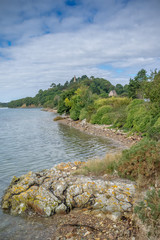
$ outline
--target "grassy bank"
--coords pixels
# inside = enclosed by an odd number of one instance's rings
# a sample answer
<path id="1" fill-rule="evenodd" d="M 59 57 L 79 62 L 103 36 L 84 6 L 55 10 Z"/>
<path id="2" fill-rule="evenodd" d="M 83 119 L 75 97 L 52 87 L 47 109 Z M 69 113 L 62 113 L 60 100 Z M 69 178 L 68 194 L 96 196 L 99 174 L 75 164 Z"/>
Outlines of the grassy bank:
<path id="1" fill-rule="evenodd" d="M 139 142 L 135 145 L 133 145 L 129 150 L 124 150 L 120 153 L 114 153 L 116 154 L 111 153 L 107 154 L 103 159 L 99 159 L 91 160 L 85 163 L 76 173 L 79 174 L 93 174 L 99 176 L 99 175 L 110 174 L 114 173 L 116 171 L 120 177 L 121 177 L 136 181 L 138 186 L 142 188 L 150 186 L 159 186 L 160 184 L 160 143 L 153 140 L 147 139 L 149 138 L 144 138 Z"/>

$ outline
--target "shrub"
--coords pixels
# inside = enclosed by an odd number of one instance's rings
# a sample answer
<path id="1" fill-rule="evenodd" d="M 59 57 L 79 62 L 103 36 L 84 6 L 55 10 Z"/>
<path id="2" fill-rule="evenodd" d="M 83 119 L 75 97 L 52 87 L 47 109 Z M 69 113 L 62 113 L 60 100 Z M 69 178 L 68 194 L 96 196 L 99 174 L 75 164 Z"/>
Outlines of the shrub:
<path id="1" fill-rule="evenodd" d="M 72 108 L 70 111 L 70 115 L 71 119 L 76 120 L 78 120 L 79 119 L 80 111 L 79 109 Z"/>
<path id="2" fill-rule="evenodd" d="M 79 119 L 81 120 L 89 118 L 88 117 L 88 112 L 84 107 L 80 112 Z"/>
<path id="3" fill-rule="evenodd" d="M 104 106 L 103 106 L 98 109 L 97 114 L 99 114 L 99 116 L 103 116 L 104 114 L 109 112 L 112 111 L 112 107 L 108 105 Z"/>
<path id="4" fill-rule="evenodd" d="M 117 113 L 117 115 L 115 119 L 113 127 L 116 127 L 121 128 L 125 125 L 127 117 L 127 115 L 125 109 L 122 109 L 121 107 Z"/>
<path id="5" fill-rule="evenodd" d="M 150 108 L 150 104 L 146 103 L 142 100 L 140 100 L 136 99 L 135 101 L 134 99 L 128 107 L 127 110 L 127 117 L 126 122 L 124 126 L 124 127 L 128 129 L 132 129 L 133 132 L 137 132 L 146 133 L 148 130 L 152 125 L 154 121 L 154 118 L 152 112 Z"/>
<path id="6" fill-rule="evenodd" d="M 46 108 L 50 107 L 48 108 L 54 108 L 54 104 L 53 100 L 48 100 L 48 101 L 44 103 L 43 107 Z"/>
<path id="7" fill-rule="evenodd" d="M 134 99 L 133 102 L 132 100 L 128 106 L 128 110 L 130 110 L 135 106 L 146 103 L 143 101 L 145 100 L 139 99 Z"/>
<path id="8" fill-rule="evenodd" d="M 112 109 L 112 107 L 110 106 L 104 106 L 100 107 L 97 111 L 97 113 L 92 115 L 91 119 L 91 123 L 96 124 L 101 124 L 101 122 L 103 115 L 111 111 Z"/>
<path id="9" fill-rule="evenodd" d="M 110 98 L 105 98 L 99 99 L 95 101 L 95 106 L 98 108 L 105 105 L 109 105 L 113 107 L 113 108 L 117 108 L 121 106 L 125 106 L 129 105 L 129 104 L 131 101 L 132 100 L 126 97 L 112 97 Z"/>
<path id="10" fill-rule="evenodd" d="M 160 127 L 160 116 L 155 123 L 154 126 L 155 127 Z"/>
<path id="11" fill-rule="evenodd" d="M 153 127 L 149 128 L 148 133 L 148 137 L 156 141 L 159 141 L 160 139 L 160 126 L 156 126 L 154 125 Z"/>
<path id="12" fill-rule="evenodd" d="M 122 154 L 122 156 L 118 164 L 117 169 L 119 173 L 120 176 L 134 180 L 138 180 L 140 176 L 144 180 L 138 185 L 143 185 L 154 184 L 157 180 L 157 176 L 159 176 L 160 174 L 160 160 L 159 156 L 160 152 L 160 144 L 155 141 L 144 138 L 139 142 L 135 145 L 134 145 L 128 150 L 124 150 Z"/>
<path id="13" fill-rule="evenodd" d="M 113 123 L 113 120 L 110 114 L 106 113 L 108 114 L 104 114 L 101 120 L 101 124 L 104 124 L 109 125 Z"/>
<path id="14" fill-rule="evenodd" d="M 144 223 L 149 226 L 149 230 L 148 235 L 152 237 L 154 237 L 154 239 L 160 239 L 160 227 L 159 229 L 160 223 L 160 190 L 153 189 L 149 191 L 147 191 L 146 198 L 145 196 L 144 201 L 139 202 L 136 207 L 135 205 L 134 211 L 142 221 Z"/>
<path id="15" fill-rule="evenodd" d="M 93 124 L 95 124 L 99 123 L 100 125 L 99 119 L 96 114 L 92 114 L 90 122 Z"/>

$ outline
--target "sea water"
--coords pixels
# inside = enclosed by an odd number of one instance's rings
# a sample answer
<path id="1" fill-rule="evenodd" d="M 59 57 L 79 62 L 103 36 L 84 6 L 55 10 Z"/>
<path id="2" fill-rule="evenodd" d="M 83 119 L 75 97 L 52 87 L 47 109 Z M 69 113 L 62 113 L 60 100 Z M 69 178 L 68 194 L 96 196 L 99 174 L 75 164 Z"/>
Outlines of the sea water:
<path id="1" fill-rule="evenodd" d="M 71 127 L 53 121 L 53 118 L 57 115 L 54 113 L 41 111 L 41 109 L 14 109 L 0 108 L 0 199 L 1 199 L 5 190 L 8 186 L 13 176 L 17 176 L 17 177 L 30 171 L 37 171 L 45 169 L 48 169 L 61 162 L 78 161 L 85 161 L 96 156 L 103 156 L 110 150 L 116 148 L 115 143 L 104 138 L 89 135 L 81 132 Z M 12 216 L 5 213 L 0 208 L 0 239 L 10 240 L 37 239 L 44 239 L 54 235 L 54 226 L 53 221 L 47 220 L 45 218 L 37 217 L 30 217 Z"/>

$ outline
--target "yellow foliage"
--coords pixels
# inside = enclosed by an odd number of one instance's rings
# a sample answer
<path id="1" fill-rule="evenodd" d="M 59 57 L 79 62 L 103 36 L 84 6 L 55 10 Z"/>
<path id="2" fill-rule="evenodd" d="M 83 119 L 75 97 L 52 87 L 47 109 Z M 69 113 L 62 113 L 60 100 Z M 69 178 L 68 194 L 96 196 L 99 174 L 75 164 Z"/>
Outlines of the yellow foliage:
<path id="1" fill-rule="evenodd" d="M 72 105 L 71 101 L 67 98 L 66 97 L 64 101 L 65 105 L 65 106 L 69 107 L 73 106 Z"/>
<path id="2" fill-rule="evenodd" d="M 95 101 L 95 105 L 97 109 L 98 108 L 105 105 L 109 105 L 115 108 L 118 107 L 125 105 L 128 105 L 131 101 L 132 100 L 126 97 L 113 97 L 111 98 L 102 98 Z"/>

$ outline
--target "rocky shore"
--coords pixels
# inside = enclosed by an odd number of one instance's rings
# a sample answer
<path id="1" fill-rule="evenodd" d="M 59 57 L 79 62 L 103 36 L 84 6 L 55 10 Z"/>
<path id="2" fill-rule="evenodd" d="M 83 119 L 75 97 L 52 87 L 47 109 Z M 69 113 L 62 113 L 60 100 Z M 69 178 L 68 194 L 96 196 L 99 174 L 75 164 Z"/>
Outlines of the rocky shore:
<path id="1" fill-rule="evenodd" d="M 44 170 L 39 172 L 30 172 L 20 177 L 13 177 L 12 181 L 5 193 L 2 200 L 2 209 L 6 212 L 16 215 L 30 214 L 35 213 L 42 216 L 47 217 L 57 214 L 63 214 L 64 217 L 67 213 L 81 219 L 81 223 L 73 224 L 70 218 L 70 222 L 63 221 L 64 225 L 59 234 L 66 237 L 67 233 L 64 229 L 76 229 L 77 234 L 81 233 L 84 238 L 78 238 L 78 235 L 73 238 L 56 238 L 59 239 L 96 239 L 95 237 L 99 232 L 102 238 L 96 238 L 99 239 L 142 239 L 140 238 L 134 238 L 138 230 L 137 226 L 133 224 L 133 207 L 136 200 L 136 187 L 135 183 L 128 180 L 116 179 L 108 180 L 107 174 L 99 178 L 72 174 L 75 170 L 82 166 L 83 162 L 76 162 L 72 163 L 62 163 L 48 170 Z M 99 217 L 102 218 L 101 225 L 96 223 L 96 226 L 92 226 L 92 222 L 90 220 L 93 218 L 95 222 Z M 128 225 L 130 221 L 130 228 L 134 228 L 128 232 L 128 227 L 125 228 L 126 224 Z M 118 228 L 112 226 L 123 226 L 124 233 Z M 110 231 L 108 226 L 109 222 L 115 231 Z M 80 212 L 75 216 L 75 209 Z M 104 225 L 105 221 L 109 221 L 107 225 Z M 119 232 L 119 238 L 115 237 Z M 95 238 L 87 238 L 91 235 Z M 68 233 L 69 236 L 73 235 Z M 86 219 L 84 216 L 86 213 Z M 87 218 L 89 222 L 86 222 Z M 103 229 L 101 230 L 97 230 L 95 229 Z"/>
<path id="2" fill-rule="evenodd" d="M 88 134 L 99 136 L 111 139 L 117 142 L 121 145 L 121 148 L 128 148 L 130 147 L 137 142 L 141 140 L 141 137 L 136 135 L 128 136 L 128 133 L 125 133 L 124 131 L 116 129 L 113 129 L 112 130 L 111 125 L 104 125 L 92 124 L 85 121 L 87 120 L 78 121 L 74 121 L 69 117 L 65 117 L 62 119 L 57 121 L 59 122 L 59 123 L 67 125 L 71 127 L 73 127 Z"/>
<path id="3" fill-rule="evenodd" d="M 35 173 L 31 172 L 18 178 L 14 177 L 2 201 L 2 208 L 9 211 L 13 214 L 21 214 L 30 208 L 39 214 L 45 216 L 50 216 L 56 213 L 66 213 L 75 208 L 79 208 L 90 207 L 94 209 L 100 209 L 104 212 L 110 214 L 113 220 L 118 218 L 132 211 L 134 194 L 135 194 L 135 183 L 125 180 L 118 180 L 109 181 L 104 178 L 99 178 L 83 176 L 75 176 L 71 173 L 84 163 L 82 162 L 75 162 L 73 163 L 62 163 L 50 169 Z"/>

